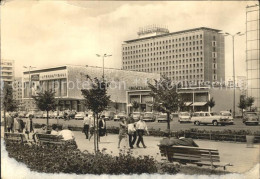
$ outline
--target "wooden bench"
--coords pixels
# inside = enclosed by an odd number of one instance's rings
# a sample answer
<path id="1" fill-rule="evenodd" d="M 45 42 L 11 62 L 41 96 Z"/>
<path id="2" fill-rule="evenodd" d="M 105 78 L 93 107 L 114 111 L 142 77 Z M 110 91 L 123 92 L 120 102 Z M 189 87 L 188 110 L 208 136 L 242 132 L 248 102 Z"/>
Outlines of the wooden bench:
<path id="1" fill-rule="evenodd" d="M 36 137 L 37 137 L 39 143 L 42 144 L 64 144 L 64 140 L 61 140 L 64 138 L 61 136 L 49 134 L 42 134 L 36 133 Z"/>
<path id="2" fill-rule="evenodd" d="M 21 143 L 28 143 L 28 140 L 26 138 L 24 133 L 11 133 L 5 132 L 4 135 L 4 139 L 7 141 Z"/>
<path id="3" fill-rule="evenodd" d="M 226 164 L 220 163 L 220 158 L 219 153 L 217 149 L 201 148 L 197 147 L 181 146 L 162 146 L 158 145 L 162 156 L 167 158 L 169 162 L 178 162 L 182 164 L 194 164 L 198 166 L 209 166 L 213 169 L 218 168 L 216 167 L 221 167 L 225 170 L 227 166 L 233 166 L 230 164 Z"/>

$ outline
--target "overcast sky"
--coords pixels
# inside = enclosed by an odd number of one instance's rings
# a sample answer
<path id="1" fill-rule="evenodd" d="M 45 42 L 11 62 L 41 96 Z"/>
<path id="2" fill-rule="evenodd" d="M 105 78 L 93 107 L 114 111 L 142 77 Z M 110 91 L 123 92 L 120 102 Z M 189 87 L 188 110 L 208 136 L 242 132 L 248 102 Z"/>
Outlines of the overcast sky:
<path id="1" fill-rule="evenodd" d="M 203 27 L 216 28 L 230 33 L 245 32 L 246 12 L 246 6 L 255 4 L 258 2 L 242 1 L 211 2 L 206 1 L 171 2 L 157 1 L 148 2 L 112 1 L 74 1 L 70 2 L 66 1 L 20 1 L 13 0 L 1 5 L 1 58 L 15 60 L 16 76 L 21 76 L 23 70 L 22 65 L 31 65 L 40 68 L 59 65 L 69 64 L 102 66 L 102 60 L 96 57 L 97 53 L 101 54 L 105 53 L 114 55 L 105 60 L 105 67 L 121 68 L 121 45 L 123 41 L 136 38 L 139 27 L 155 24 L 167 26 L 170 32 L 178 31 L 192 28 Z M 245 36 L 235 38 L 235 48 L 236 70 L 236 75 L 246 75 L 245 66 Z M 228 79 L 232 75 L 232 42 L 231 37 L 226 37 L 225 44 L 226 42 L 226 75 Z"/>

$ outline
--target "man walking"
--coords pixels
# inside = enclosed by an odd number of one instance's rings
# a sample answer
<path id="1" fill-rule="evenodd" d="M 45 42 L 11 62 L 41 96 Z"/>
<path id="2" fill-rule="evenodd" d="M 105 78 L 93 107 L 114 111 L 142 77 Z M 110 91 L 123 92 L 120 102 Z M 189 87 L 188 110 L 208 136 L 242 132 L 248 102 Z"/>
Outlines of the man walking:
<path id="1" fill-rule="evenodd" d="M 7 129 L 8 132 L 13 132 L 14 118 L 12 116 L 11 117 L 9 113 L 6 113 L 6 117 Z"/>
<path id="2" fill-rule="evenodd" d="M 133 148 L 133 146 L 135 143 L 137 135 L 136 132 L 135 124 L 132 113 L 130 113 L 127 121 L 128 125 L 128 132 L 129 142 L 129 146 L 132 150 Z"/>
<path id="3" fill-rule="evenodd" d="M 139 148 L 140 148 L 139 143 L 140 145 L 140 141 L 145 149 L 146 147 L 143 140 L 143 137 L 145 130 L 149 136 L 149 132 L 146 124 L 143 120 L 143 117 L 141 116 L 139 121 L 137 122 L 136 126 L 138 137 L 137 144 L 135 145 Z"/>
<path id="4" fill-rule="evenodd" d="M 89 135 L 90 119 L 90 117 L 89 119 L 87 112 L 85 118 L 84 116 L 84 121 L 83 122 L 84 126 L 83 130 L 86 136 L 86 139 L 88 139 Z"/>

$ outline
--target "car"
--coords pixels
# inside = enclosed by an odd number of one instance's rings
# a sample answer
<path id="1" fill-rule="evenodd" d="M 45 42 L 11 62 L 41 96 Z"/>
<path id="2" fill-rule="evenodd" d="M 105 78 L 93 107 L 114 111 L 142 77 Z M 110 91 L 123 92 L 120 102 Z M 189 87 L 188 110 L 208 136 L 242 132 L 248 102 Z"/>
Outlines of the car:
<path id="1" fill-rule="evenodd" d="M 154 116 L 153 112 L 145 112 L 143 118 L 144 121 L 147 122 L 154 122 L 155 120 L 155 114 Z"/>
<path id="2" fill-rule="evenodd" d="M 26 117 L 27 113 L 26 111 L 19 111 L 18 114 L 19 117 L 24 118 Z"/>
<path id="3" fill-rule="evenodd" d="M 78 112 L 75 116 L 75 120 L 83 120 L 86 115 L 85 116 L 85 112 Z"/>
<path id="4" fill-rule="evenodd" d="M 143 114 L 140 112 L 133 112 L 133 117 L 134 121 L 139 121 L 140 118 Z"/>
<path id="5" fill-rule="evenodd" d="M 69 112 L 68 115 L 69 119 L 74 119 L 76 114 L 76 112 L 77 111 L 73 110 Z"/>
<path id="6" fill-rule="evenodd" d="M 183 122 L 190 123 L 191 121 L 191 117 L 189 113 L 187 112 L 180 112 L 178 116 L 178 121 L 181 123 L 185 123 Z"/>
<path id="7" fill-rule="evenodd" d="M 259 124 L 259 117 L 257 113 L 255 112 L 245 112 L 243 118 L 243 123 L 246 125 L 252 124 L 257 125 Z"/>
<path id="8" fill-rule="evenodd" d="M 161 122 L 167 122 L 167 114 L 166 113 L 162 113 L 158 115 L 160 116 L 157 117 L 157 121 L 158 123 Z"/>
<path id="9" fill-rule="evenodd" d="M 28 112 L 25 116 L 25 118 L 29 118 L 29 117 L 31 114 L 34 119 L 35 112 L 33 111 Z"/>
<path id="10" fill-rule="evenodd" d="M 114 116 L 114 121 L 118 121 L 123 118 L 128 116 L 126 114 L 125 112 L 121 112 L 117 114 Z"/>
<path id="11" fill-rule="evenodd" d="M 59 111 L 57 115 L 58 120 L 59 119 L 63 119 L 64 117 L 64 111 Z"/>
<path id="12" fill-rule="evenodd" d="M 230 111 L 220 111 L 220 115 L 222 120 L 223 118 L 228 120 L 228 124 L 231 125 L 235 124 L 234 123 L 232 113 L 231 115 Z"/>
<path id="13" fill-rule="evenodd" d="M 37 118 L 43 118 L 43 111 L 37 111 L 36 113 L 35 111 L 34 117 Z"/>
<path id="14" fill-rule="evenodd" d="M 104 115 L 105 115 L 105 120 L 113 120 L 115 115 L 115 112 L 111 111 L 105 111 L 101 114 Z"/>
<path id="15" fill-rule="evenodd" d="M 218 126 L 220 123 L 220 125 L 224 125 L 228 124 L 228 119 L 222 118 L 220 117 L 222 116 L 217 115 L 213 116 L 213 115 L 209 113 L 211 112 L 206 112 L 200 111 L 202 112 L 197 112 L 193 113 L 193 114 L 191 118 L 191 122 L 193 122 L 195 126 L 196 125 L 205 124 L 203 125 L 211 124 L 215 126 Z"/>

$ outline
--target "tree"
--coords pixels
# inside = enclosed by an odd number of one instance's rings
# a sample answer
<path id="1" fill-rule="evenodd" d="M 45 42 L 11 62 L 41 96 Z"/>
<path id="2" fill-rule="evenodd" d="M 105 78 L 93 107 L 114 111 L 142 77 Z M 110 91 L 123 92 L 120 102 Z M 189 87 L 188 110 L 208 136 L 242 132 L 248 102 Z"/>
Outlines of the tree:
<path id="1" fill-rule="evenodd" d="M 3 101 L 4 117 L 4 129 L 6 132 L 6 112 L 12 112 L 16 110 L 17 108 L 17 104 L 15 100 L 13 98 L 13 89 L 11 85 L 5 83 L 3 89 Z"/>
<path id="2" fill-rule="evenodd" d="M 38 92 L 36 96 L 32 96 L 35 101 L 38 108 L 42 111 L 46 111 L 47 113 L 47 128 L 49 125 L 49 111 L 55 110 L 57 103 L 57 101 L 55 99 L 55 92 L 52 91 L 52 90 L 48 90 L 43 92 Z"/>
<path id="3" fill-rule="evenodd" d="M 244 111 L 247 107 L 247 101 L 244 95 L 242 95 L 241 94 L 240 99 L 238 106 L 241 110 L 242 112 L 242 117 L 244 113 Z"/>
<path id="4" fill-rule="evenodd" d="M 95 152 L 99 151 L 98 144 L 98 120 L 100 116 L 100 115 L 108 106 L 110 101 L 110 97 L 107 93 L 108 84 L 104 82 L 104 78 L 101 82 L 99 79 L 95 78 L 92 80 L 89 76 L 88 78 L 91 82 L 91 88 L 89 89 L 83 89 L 81 90 L 82 94 L 85 99 L 85 103 L 88 109 L 89 109 L 93 112 L 94 116 L 94 126 L 95 130 L 94 137 L 94 146 Z"/>
<path id="5" fill-rule="evenodd" d="M 131 103 L 133 108 L 134 108 L 134 110 L 135 112 L 138 108 L 139 110 L 140 105 L 141 104 L 136 101 L 134 101 Z"/>
<path id="6" fill-rule="evenodd" d="M 252 104 L 253 106 L 255 99 L 254 101 L 254 97 L 250 97 L 252 96 L 246 98 L 247 107 L 249 107 L 250 108 L 250 112 L 251 110 Z"/>
<path id="7" fill-rule="evenodd" d="M 153 103 L 152 101 L 153 106 L 153 110 L 154 109 L 160 112 L 167 113 L 167 129 L 170 130 L 170 115 L 172 112 L 176 112 L 180 106 L 182 102 L 180 95 L 177 92 L 177 87 L 179 87 L 172 82 L 168 77 L 164 76 L 161 76 L 163 77 L 159 80 L 154 80 L 155 84 L 154 85 L 148 82 L 148 86 L 151 90 L 150 94 L 153 98 Z"/>
<path id="8" fill-rule="evenodd" d="M 210 107 L 210 111 L 215 105 L 215 102 L 213 97 L 211 97 L 211 99 L 207 101 L 206 105 Z"/>
<path id="9" fill-rule="evenodd" d="M 117 110 L 119 109 L 119 104 L 116 100 L 114 106 L 114 107 L 116 111 L 117 114 Z"/>

